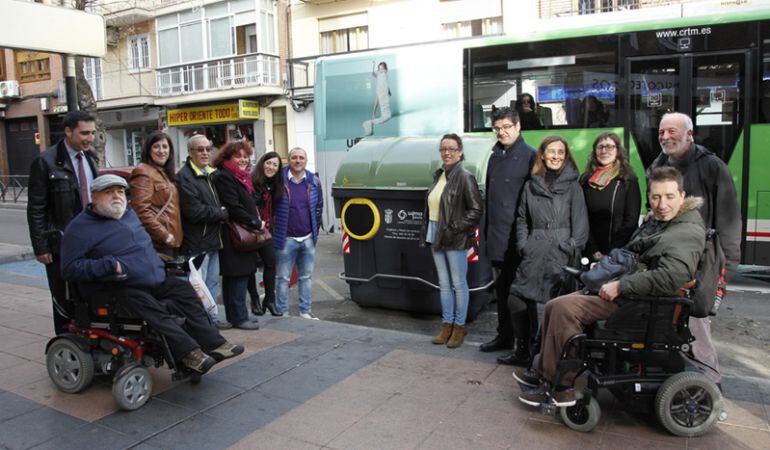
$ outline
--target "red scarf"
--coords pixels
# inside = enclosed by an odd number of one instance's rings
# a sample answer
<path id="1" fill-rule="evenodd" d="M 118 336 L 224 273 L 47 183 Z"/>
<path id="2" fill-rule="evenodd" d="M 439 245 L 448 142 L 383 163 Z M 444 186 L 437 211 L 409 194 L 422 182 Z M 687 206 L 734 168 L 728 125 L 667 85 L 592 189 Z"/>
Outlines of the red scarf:
<path id="1" fill-rule="evenodd" d="M 249 174 L 248 170 L 240 168 L 237 164 L 230 160 L 223 161 L 223 167 L 233 175 L 246 189 L 249 195 L 253 195 L 255 191 L 251 180 Z"/>

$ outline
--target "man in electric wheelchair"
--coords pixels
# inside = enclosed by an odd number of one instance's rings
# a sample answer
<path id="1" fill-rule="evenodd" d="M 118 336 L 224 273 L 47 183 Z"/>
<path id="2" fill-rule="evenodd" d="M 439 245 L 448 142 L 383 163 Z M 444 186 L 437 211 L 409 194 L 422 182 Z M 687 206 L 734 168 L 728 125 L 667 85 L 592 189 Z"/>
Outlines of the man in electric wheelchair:
<path id="1" fill-rule="evenodd" d="M 696 197 L 685 198 L 682 175 L 674 168 L 667 167 L 654 170 L 649 180 L 649 201 L 653 215 L 638 228 L 625 248 L 636 254 L 636 267 L 613 281 L 605 282 L 594 296 L 580 291 L 553 299 L 545 305 L 539 362 L 530 369 L 518 369 L 512 374 L 524 390 L 519 397 L 523 403 L 552 411 L 558 406 L 566 424 L 579 431 L 589 431 L 598 421 L 599 407 L 595 399 L 599 387 L 607 387 L 623 401 L 641 403 L 655 396 L 656 412 L 666 428 L 677 435 L 696 435 L 706 431 L 721 411 L 721 395 L 716 385 L 700 373 L 687 372 L 686 359 L 681 355 L 689 349 L 692 338 L 687 328 L 688 298 L 676 297 L 680 289 L 694 279 L 706 243 L 706 232 L 698 210 L 703 201 Z M 587 389 L 574 390 L 574 378 L 584 371 L 588 373 Z M 691 380 L 694 375 L 697 382 L 681 384 L 672 391 L 665 384 L 680 379 Z M 598 326 L 587 336 L 583 330 L 607 318 L 605 328 Z M 699 404 L 704 389 L 710 395 L 708 405 Z"/>
<path id="2" fill-rule="evenodd" d="M 67 226 L 62 239 L 62 275 L 68 282 L 76 282 L 79 297 L 90 300 L 107 297 L 117 299 L 113 308 L 139 318 L 164 337 L 173 358 L 172 364 L 179 363 L 195 373 L 204 374 L 219 361 L 236 356 L 244 351 L 243 346 L 229 343 L 211 322 L 190 283 L 174 276 L 167 276 L 164 263 L 153 248 L 151 240 L 133 210 L 127 207 L 126 193 L 127 183 L 123 178 L 115 175 L 102 175 L 94 180 L 91 187 L 92 203 Z M 122 280 L 105 284 L 104 279 L 118 275 Z"/>

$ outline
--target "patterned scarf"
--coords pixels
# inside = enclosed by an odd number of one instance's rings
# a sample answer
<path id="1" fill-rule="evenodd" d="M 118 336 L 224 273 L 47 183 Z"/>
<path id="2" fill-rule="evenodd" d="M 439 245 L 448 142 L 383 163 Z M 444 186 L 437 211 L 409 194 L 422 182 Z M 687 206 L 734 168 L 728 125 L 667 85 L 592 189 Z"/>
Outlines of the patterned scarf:
<path id="1" fill-rule="evenodd" d="M 620 174 L 620 162 L 617 160 L 612 164 L 601 167 L 595 171 L 589 180 L 589 186 L 595 189 L 602 190 L 606 188 L 610 183 L 613 180 Z"/>
<path id="2" fill-rule="evenodd" d="M 247 169 L 241 169 L 237 164 L 230 160 L 223 161 L 223 167 L 233 175 L 246 189 L 250 196 L 254 194 L 254 188 Z"/>

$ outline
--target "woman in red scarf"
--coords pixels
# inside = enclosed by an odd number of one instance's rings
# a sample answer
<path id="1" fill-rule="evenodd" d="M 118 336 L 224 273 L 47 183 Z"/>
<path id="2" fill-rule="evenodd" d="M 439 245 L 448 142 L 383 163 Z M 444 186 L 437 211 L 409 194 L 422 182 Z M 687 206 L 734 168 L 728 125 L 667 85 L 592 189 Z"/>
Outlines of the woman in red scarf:
<path id="1" fill-rule="evenodd" d="M 618 134 L 606 132 L 599 135 L 594 143 L 585 172 L 580 178 L 588 212 L 590 231 L 584 254 L 596 261 L 612 249 L 624 246 L 638 226 L 641 203 L 641 196 L 637 177 L 629 164 L 627 152 L 622 146 Z"/>
<path id="2" fill-rule="evenodd" d="M 245 141 L 231 141 L 221 148 L 212 163 L 218 170 L 211 176 L 222 204 L 227 210 L 230 222 L 236 222 L 247 228 L 261 230 L 264 226 L 257 213 L 255 191 L 249 173 L 249 160 L 252 150 Z M 222 293 L 227 319 L 235 328 L 246 329 L 259 329 L 256 319 L 250 322 L 245 300 L 248 281 L 254 278 L 258 263 L 258 252 L 244 252 L 234 249 L 230 240 L 228 232 L 222 232 L 223 247 L 220 251 L 220 273 L 223 278 Z"/>

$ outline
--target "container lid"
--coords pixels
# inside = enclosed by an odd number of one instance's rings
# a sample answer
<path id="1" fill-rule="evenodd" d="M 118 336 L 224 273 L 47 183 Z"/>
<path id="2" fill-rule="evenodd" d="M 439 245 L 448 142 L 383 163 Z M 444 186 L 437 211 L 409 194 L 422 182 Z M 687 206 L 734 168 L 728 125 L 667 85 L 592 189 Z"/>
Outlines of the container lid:
<path id="1" fill-rule="evenodd" d="M 429 188 L 433 181 L 433 174 L 441 165 L 439 150 L 440 137 L 399 137 L 395 138 L 367 138 L 355 145 L 344 157 L 337 171 L 333 187 L 337 189 L 423 190 Z M 464 136 L 463 143 L 465 160 L 462 166 L 475 176 L 482 191 L 486 178 L 487 161 L 497 140 L 493 137 Z"/>

